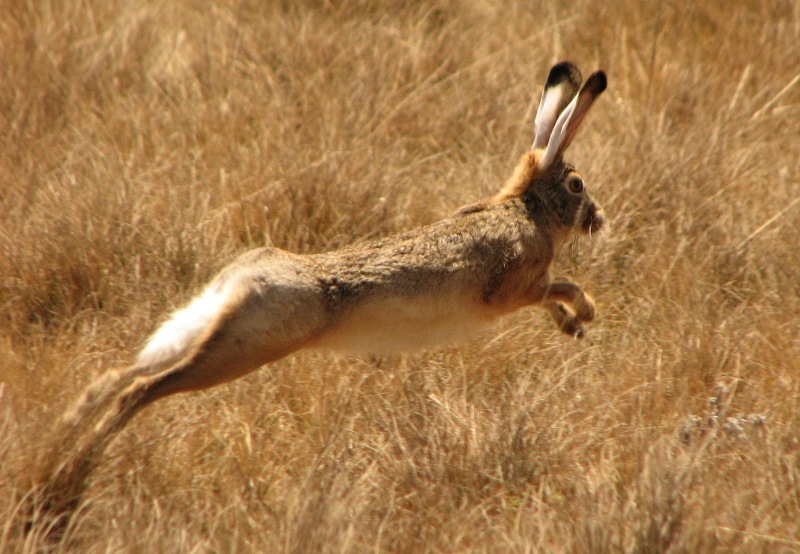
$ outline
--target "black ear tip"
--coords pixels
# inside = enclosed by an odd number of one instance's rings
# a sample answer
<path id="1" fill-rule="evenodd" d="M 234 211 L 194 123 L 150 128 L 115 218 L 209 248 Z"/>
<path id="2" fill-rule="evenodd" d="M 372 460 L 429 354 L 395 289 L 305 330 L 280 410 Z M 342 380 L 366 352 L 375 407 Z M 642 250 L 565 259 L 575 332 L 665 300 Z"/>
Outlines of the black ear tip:
<path id="1" fill-rule="evenodd" d="M 607 78 L 605 72 L 600 70 L 592 74 L 589 78 L 586 83 L 586 87 L 592 91 L 594 95 L 598 95 L 604 91 L 607 87 Z"/>
<path id="2" fill-rule="evenodd" d="M 549 88 L 565 82 L 569 82 L 576 86 L 579 86 L 582 78 L 579 70 L 574 64 L 568 61 L 563 61 L 551 67 L 546 83 L 546 87 Z"/>

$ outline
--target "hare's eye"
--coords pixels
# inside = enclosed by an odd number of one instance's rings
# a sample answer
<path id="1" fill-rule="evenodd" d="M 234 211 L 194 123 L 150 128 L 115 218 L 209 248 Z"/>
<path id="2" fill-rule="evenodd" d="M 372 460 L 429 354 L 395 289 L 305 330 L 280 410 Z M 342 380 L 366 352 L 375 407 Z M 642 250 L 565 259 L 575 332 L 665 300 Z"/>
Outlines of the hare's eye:
<path id="1" fill-rule="evenodd" d="M 583 192 L 584 188 L 584 184 L 581 179 L 576 177 L 572 179 L 568 182 L 568 188 L 571 193 L 575 194 L 579 194 Z"/>

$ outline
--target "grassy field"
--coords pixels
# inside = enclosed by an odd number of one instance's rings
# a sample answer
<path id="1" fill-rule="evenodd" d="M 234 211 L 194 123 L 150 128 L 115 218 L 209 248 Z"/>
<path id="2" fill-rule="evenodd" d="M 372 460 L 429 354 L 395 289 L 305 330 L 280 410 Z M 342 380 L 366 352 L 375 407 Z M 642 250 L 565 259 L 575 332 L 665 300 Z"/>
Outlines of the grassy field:
<path id="1" fill-rule="evenodd" d="M 78 552 L 792 552 L 800 550 L 800 5 L 796 0 L 609 2 L 369 1 L 11 0 L 0 5 L 0 552 Z M 609 73 L 609 89 L 596 104 L 568 155 L 606 210 L 611 229 L 561 252 L 555 273 L 574 278 L 596 297 L 599 314 L 583 342 L 563 337 L 540 310 L 522 310 L 476 341 L 417 354 L 347 358 L 315 353 L 297 354 L 223 387 L 167 399 L 149 408 L 110 445 L 76 513 L 58 542 L 46 541 L 48 515 L 40 513 L 31 533 L 24 533 L 25 475 L 49 444 L 55 421 L 94 377 L 130 362 L 149 333 L 240 251 L 267 243 L 297 252 L 319 252 L 434 221 L 498 189 L 533 138 L 533 115 L 548 68 L 562 58 Z"/>

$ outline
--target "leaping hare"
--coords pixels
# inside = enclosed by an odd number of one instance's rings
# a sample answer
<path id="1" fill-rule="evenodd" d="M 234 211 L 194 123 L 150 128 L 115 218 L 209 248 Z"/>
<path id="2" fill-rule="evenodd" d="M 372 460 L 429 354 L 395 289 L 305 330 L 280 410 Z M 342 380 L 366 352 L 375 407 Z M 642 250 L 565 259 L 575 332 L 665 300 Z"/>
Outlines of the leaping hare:
<path id="1" fill-rule="evenodd" d="M 539 305 L 549 311 L 562 331 L 576 337 L 584 336 L 584 324 L 596 316 L 593 301 L 575 282 L 550 280 L 550 266 L 556 250 L 574 235 L 596 233 L 605 223 L 604 211 L 588 192 L 580 175 L 562 157 L 595 99 L 607 88 L 603 71 L 592 74 L 582 88 L 580 72 L 567 61 L 554 66 L 549 73 L 535 119 L 535 139 L 531 150 L 523 155 L 509 180 L 496 195 L 465 207 L 447 219 L 391 237 L 321 254 L 300 255 L 273 248 L 261 248 L 245 253 L 228 266 L 186 307 L 176 312 L 153 334 L 130 368 L 110 372 L 95 381 L 62 420 L 57 432 L 58 442 L 39 462 L 40 507 L 58 514 L 69 514 L 76 506 L 88 476 L 107 443 L 141 409 L 158 399 L 178 392 L 205 389 L 240 377 L 301 349 L 319 348 L 363 352 L 407 350 L 467 336 L 503 315 L 529 305 Z"/>

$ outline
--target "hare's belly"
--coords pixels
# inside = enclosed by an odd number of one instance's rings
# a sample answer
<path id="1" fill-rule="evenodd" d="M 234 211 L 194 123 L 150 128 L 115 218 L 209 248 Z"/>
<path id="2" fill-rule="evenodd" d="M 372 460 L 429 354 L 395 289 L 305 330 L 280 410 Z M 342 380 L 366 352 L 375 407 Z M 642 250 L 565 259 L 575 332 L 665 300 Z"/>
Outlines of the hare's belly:
<path id="1" fill-rule="evenodd" d="M 342 319 L 336 322 L 309 346 L 313 348 L 325 348 L 341 352 L 362 353 L 386 353 L 407 351 L 468 340 L 491 325 L 498 314 L 478 302 L 465 302 L 463 298 L 418 297 L 413 299 L 401 298 L 392 298 L 374 302 L 367 302 L 355 308 Z"/>

